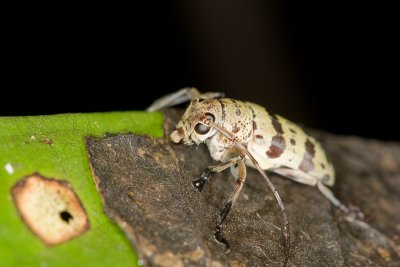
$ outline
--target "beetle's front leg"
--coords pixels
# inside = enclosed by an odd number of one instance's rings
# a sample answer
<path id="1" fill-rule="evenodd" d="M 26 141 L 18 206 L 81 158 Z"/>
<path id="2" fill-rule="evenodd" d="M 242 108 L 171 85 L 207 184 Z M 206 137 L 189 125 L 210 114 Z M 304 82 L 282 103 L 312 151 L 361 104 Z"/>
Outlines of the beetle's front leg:
<path id="1" fill-rule="evenodd" d="M 244 159 L 244 154 L 238 154 L 240 155 L 234 157 L 230 159 L 226 162 L 218 164 L 213 166 L 209 166 L 200 176 L 200 178 L 193 181 L 192 183 L 196 190 L 200 191 L 200 193 L 203 189 L 205 185 L 211 176 L 212 173 L 217 173 L 222 171 L 230 167 L 235 164 L 240 160 Z"/>
<path id="2" fill-rule="evenodd" d="M 225 245 L 227 249 L 229 249 L 229 245 L 226 239 L 222 235 L 221 231 L 222 225 L 228 215 L 230 211 L 237 199 L 242 189 L 244 183 L 246 179 L 246 169 L 245 164 L 243 159 L 236 162 L 236 165 L 231 166 L 231 171 L 236 179 L 236 185 L 234 189 L 224 207 L 220 213 L 218 221 L 214 229 L 214 233 L 216 240 Z"/>

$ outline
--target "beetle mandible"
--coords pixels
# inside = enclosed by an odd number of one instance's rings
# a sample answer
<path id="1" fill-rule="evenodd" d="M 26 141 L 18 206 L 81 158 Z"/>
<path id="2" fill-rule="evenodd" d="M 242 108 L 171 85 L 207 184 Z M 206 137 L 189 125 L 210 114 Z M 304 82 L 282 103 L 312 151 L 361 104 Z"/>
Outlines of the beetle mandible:
<path id="1" fill-rule="evenodd" d="M 170 136 L 172 142 L 189 145 L 198 144 L 205 142 L 213 159 L 222 163 L 207 168 L 192 184 L 198 191 L 202 191 L 211 174 L 230 168 L 232 173 L 236 180 L 236 185 L 220 214 L 214 230 L 215 238 L 229 249 L 228 242 L 222 237 L 221 228 L 223 223 L 238 197 L 246 179 L 246 165 L 257 169 L 266 181 L 277 201 L 281 211 L 283 220 L 281 230 L 284 242 L 285 252 L 284 266 L 288 264 L 290 247 L 290 232 L 285 207 L 277 191 L 264 171 L 267 170 L 304 184 L 317 187 L 322 194 L 336 207 L 348 214 L 349 211 L 333 194 L 327 186 L 332 186 L 335 181 L 335 174 L 334 169 L 321 146 L 314 138 L 306 134 L 299 126 L 284 118 L 269 112 L 265 108 L 253 103 L 224 98 L 222 93 L 212 92 L 201 94 L 196 88 L 184 88 L 174 93 L 164 96 L 153 103 L 147 110 L 154 111 L 182 103 L 187 101 L 191 101 L 183 116 Z"/>

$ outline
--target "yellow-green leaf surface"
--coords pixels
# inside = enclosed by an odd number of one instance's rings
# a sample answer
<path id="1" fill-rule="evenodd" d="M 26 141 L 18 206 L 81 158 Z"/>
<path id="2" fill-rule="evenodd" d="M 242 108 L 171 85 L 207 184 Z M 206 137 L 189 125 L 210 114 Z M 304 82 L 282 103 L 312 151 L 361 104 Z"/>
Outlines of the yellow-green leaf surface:
<path id="1" fill-rule="evenodd" d="M 113 112 L 109 113 L 75 114 L 23 117 L 0 117 L 0 266 L 137 266 L 137 260 L 129 243 L 120 229 L 104 215 L 102 208 L 101 199 L 96 189 L 91 175 L 85 150 L 84 141 L 84 136 L 102 136 L 108 133 L 124 133 L 131 132 L 158 137 L 162 137 L 162 115 L 158 113 L 134 112 Z M 90 230 L 78 237 L 62 244 L 51 247 L 45 245 L 28 229 L 19 216 L 11 196 L 11 188 L 19 179 L 36 172 L 45 176 L 68 181 L 80 199 L 88 214 L 91 226 Z"/>

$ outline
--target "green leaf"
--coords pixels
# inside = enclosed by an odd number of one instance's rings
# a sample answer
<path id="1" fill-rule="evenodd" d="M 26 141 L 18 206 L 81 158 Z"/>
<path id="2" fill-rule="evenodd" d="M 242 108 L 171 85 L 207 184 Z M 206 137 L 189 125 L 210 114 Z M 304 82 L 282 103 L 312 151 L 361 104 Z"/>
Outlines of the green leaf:
<path id="1" fill-rule="evenodd" d="M 84 144 L 84 136 L 102 136 L 107 133 L 122 133 L 133 132 L 139 134 L 146 134 L 156 137 L 162 137 L 162 123 L 163 119 L 161 113 L 133 112 L 113 112 L 109 113 L 73 114 L 26 117 L 0 117 L 0 258 L 1 266 L 137 266 L 137 259 L 128 241 L 121 230 L 103 214 L 101 199 L 95 187 L 89 167 Z M 57 246 L 49 247 L 42 243 L 28 228 L 21 219 L 11 197 L 11 189 L 18 180 L 37 171 L 44 176 L 68 181 L 80 199 L 88 214 L 91 226 L 90 230 L 78 237 Z"/>

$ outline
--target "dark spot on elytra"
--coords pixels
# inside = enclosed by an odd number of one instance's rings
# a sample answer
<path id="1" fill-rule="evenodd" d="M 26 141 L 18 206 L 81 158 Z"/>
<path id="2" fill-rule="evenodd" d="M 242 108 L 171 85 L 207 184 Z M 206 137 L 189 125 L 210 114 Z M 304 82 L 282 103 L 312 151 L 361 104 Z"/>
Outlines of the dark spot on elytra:
<path id="1" fill-rule="evenodd" d="M 323 169 L 325 169 L 325 164 L 321 163 L 322 170 Z"/>
<path id="2" fill-rule="evenodd" d="M 254 136 L 257 138 L 262 139 L 263 139 L 263 136 L 258 134 Z"/>
<path id="3" fill-rule="evenodd" d="M 313 158 L 315 155 L 315 146 L 308 138 L 305 144 L 306 150 Z"/>
<path id="4" fill-rule="evenodd" d="M 271 145 L 266 153 L 266 155 L 270 158 L 276 158 L 282 155 L 286 147 L 286 143 L 284 138 L 280 135 L 277 135 L 272 138 Z"/>
<path id="5" fill-rule="evenodd" d="M 257 125 L 255 121 L 253 119 L 252 124 L 253 126 L 253 130 L 257 130 Z"/>
<path id="6" fill-rule="evenodd" d="M 305 145 L 305 152 L 303 158 L 303 159 L 299 166 L 299 169 L 305 172 L 309 172 L 313 170 L 314 169 L 314 165 L 313 161 L 312 161 L 315 155 L 315 145 L 308 139 L 307 138 Z"/>
<path id="7" fill-rule="evenodd" d="M 296 134 L 296 131 L 294 129 L 290 128 L 289 127 L 289 131 L 293 133 L 294 134 Z"/>
<path id="8" fill-rule="evenodd" d="M 278 121 L 278 119 L 275 114 L 272 114 L 271 117 L 271 121 L 274 128 L 278 134 L 283 134 L 284 132 L 282 128 L 282 124 Z"/>
<path id="9" fill-rule="evenodd" d="M 236 125 L 234 125 L 232 129 L 232 132 L 235 133 L 239 132 L 240 128 Z"/>
<path id="10" fill-rule="evenodd" d="M 240 116 L 241 114 L 241 112 L 239 108 L 238 109 L 237 107 L 235 112 L 237 116 Z"/>
<path id="11" fill-rule="evenodd" d="M 251 137 L 252 133 L 251 131 L 248 131 L 247 138 L 246 136 L 247 139 Z"/>
<path id="12" fill-rule="evenodd" d="M 295 140 L 291 138 L 290 141 L 290 142 L 293 146 L 296 145 L 296 141 Z"/>

